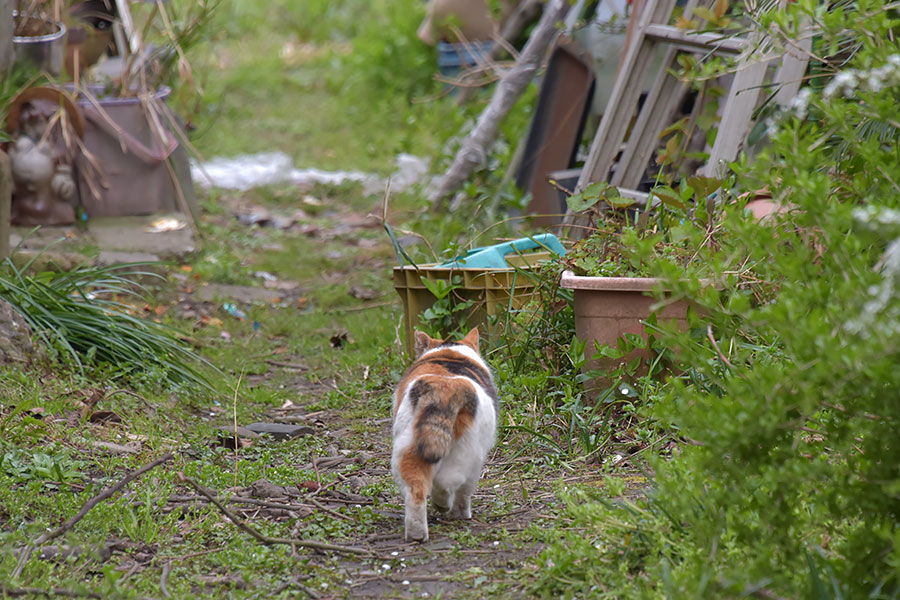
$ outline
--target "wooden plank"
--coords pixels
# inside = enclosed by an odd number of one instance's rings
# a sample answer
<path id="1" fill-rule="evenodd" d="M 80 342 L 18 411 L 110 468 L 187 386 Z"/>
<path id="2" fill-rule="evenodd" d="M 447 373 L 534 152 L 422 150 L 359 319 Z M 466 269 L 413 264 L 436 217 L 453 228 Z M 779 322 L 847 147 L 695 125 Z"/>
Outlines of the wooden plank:
<path id="1" fill-rule="evenodd" d="M 668 69 L 675 66 L 678 50 L 671 46 L 667 51 L 652 87 L 648 94 L 628 141 L 626 148 L 610 181 L 611 185 L 618 186 L 637 187 L 657 146 L 660 132 L 672 121 L 673 114 L 683 102 L 688 90 L 687 86 L 668 73 Z"/>
<path id="2" fill-rule="evenodd" d="M 708 177 L 722 176 L 724 164 L 735 159 L 749 129 L 769 63 L 766 59 L 744 63 L 739 66 L 725 102 L 725 109 L 708 162 L 700 170 L 701 175 Z"/>
<path id="3" fill-rule="evenodd" d="M 796 96 L 802 84 L 809 60 L 812 47 L 812 34 L 809 26 L 801 27 L 801 36 L 796 42 L 796 46 L 787 49 L 774 80 L 780 86 L 773 100 L 783 107 L 789 107 Z"/>
<path id="4" fill-rule="evenodd" d="M 652 23 L 668 19 L 675 5 L 675 0 L 660 0 L 655 2 L 650 2 L 643 9 L 639 26 L 632 43 L 627 50 L 617 79 L 592 144 L 590 152 L 578 183 L 577 190 L 581 190 L 591 181 L 606 181 L 618 150 L 624 138 L 642 90 L 643 76 L 652 59 L 657 43 L 645 41 L 644 31 Z"/>
<path id="5" fill-rule="evenodd" d="M 646 28 L 645 36 L 651 39 L 676 45 L 678 47 L 689 49 L 703 49 L 726 53 L 739 54 L 748 46 L 748 40 L 741 38 L 728 38 L 716 33 L 695 33 L 687 32 L 669 25 L 651 24 Z"/>

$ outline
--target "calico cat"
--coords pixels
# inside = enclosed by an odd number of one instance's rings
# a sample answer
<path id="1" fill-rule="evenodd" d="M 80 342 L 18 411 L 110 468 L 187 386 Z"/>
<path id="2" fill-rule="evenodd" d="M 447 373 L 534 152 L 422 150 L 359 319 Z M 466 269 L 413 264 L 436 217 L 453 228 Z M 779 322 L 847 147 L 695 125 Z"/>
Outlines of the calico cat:
<path id="1" fill-rule="evenodd" d="M 455 519 L 471 519 L 471 499 L 488 453 L 495 443 L 498 413 L 498 400 L 490 369 L 479 354 L 479 335 L 476 327 L 459 342 L 441 342 L 419 331 L 415 332 L 415 360 L 400 380 L 394 395 L 393 410 L 393 433 L 392 474 L 401 491 L 405 505 L 405 539 L 428 540 L 426 498 L 431 493 L 433 507 Z"/>

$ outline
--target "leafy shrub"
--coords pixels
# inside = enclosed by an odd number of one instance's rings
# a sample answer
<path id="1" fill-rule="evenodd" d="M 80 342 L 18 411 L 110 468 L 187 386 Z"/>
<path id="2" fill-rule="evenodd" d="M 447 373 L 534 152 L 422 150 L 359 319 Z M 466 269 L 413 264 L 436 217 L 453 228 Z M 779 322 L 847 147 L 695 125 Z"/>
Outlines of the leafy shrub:
<path id="1" fill-rule="evenodd" d="M 882 1 L 825 4 L 803 1 L 759 15 L 761 26 L 793 36 L 808 19 L 816 29 L 815 56 L 824 58 L 817 70 L 838 72 L 829 83 L 802 91 L 791 109 L 770 122 L 770 145 L 752 161 L 744 157 L 735 166 L 738 187 L 748 191 L 766 187 L 787 211 L 762 224 L 742 216 L 740 204 L 724 218 L 725 242 L 708 265 L 723 287 L 718 291 L 674 280 L 677 290 L 691 294 L 703 309 L 691 315 L 693 331 L 663 335 L 684 373 L 669 380 L 652 412 L 687 442 L 672 458 L 655 460 L 656 486 L 645 501 L 632 505 L 583 496 L 568 497 L 572 517 L 585 529 L 567 534 L 547 550 L 540 588 L 545 594 L 585 597 L 684 597 L 894 598 L 900 596 L 900 435 L 900 368 L 898 286 L 900 282 L 900 189 L 897 137 L 900 132 L 900 59 L 896 43 L 897 11 Z M 757 295 L 740 273 L 762 282 L 764 293 Z"/>

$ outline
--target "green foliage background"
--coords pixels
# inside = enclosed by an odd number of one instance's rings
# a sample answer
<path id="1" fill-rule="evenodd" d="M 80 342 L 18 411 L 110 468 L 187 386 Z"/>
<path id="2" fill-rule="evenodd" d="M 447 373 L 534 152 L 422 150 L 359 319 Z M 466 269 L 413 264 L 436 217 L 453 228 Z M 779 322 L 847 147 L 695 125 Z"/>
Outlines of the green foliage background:
<path id="1" fill-rule="evenodd" d="M 754 222 L 733 209 L 727 213 L 721 250 L 709 263 L 720 290 L 677 281 L 678 291 L 698 299 L 698 310 L 691 315 L 692 331 L 663 335 L 664 344 L 673 351 L 681 375 L 668 379 L 651 413 L 687 442 L 672 455 L 654 460 L 655 487 L 647 501 L 612 503 L 585 491 L 567 496 L 571 516 L 589 532 L 567 535 L 545 552 L 541 590 L 550 597 L 639 597 L 896 598 L 900 593 L 900 422 L 900 349 L 897 344 L 900 229 L 900 156 L 896 142 L 900 121 L 896 8 L 883 2 L 864 1 L 827 6 L 808 1 L 758 15 L 761 26 L 793 35 L 808 21 L 818 30 L 813 52 L 824 58 L 820 71 L 839 71 L 840 86 L 820 86 L 771 124 L 770 144 L 756 158 L 735 163 L 735 192 L 767 188 L 790 210 L 765 223 Z"/>

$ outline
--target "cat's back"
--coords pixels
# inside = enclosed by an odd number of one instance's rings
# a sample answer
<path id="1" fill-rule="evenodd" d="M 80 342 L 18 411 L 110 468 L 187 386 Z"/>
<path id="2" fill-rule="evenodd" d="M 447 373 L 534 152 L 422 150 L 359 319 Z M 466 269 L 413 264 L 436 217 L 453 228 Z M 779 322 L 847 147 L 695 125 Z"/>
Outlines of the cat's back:
<path id="1" fill-rule="evenodd" d="M 395 406 L 405 399 L 416 382 L 421 380 L 434 381 L 446 381 L 449 388 L 456 387 L 453 382 L 463 380 L 474 385 L 491 400 L 495 411 L 497 410 L 497 394 L 490 368 L 475 349 L 461 343 L 443 343 L 439 345 L 425 350 L 405 372 L 398 384 Z"/>

